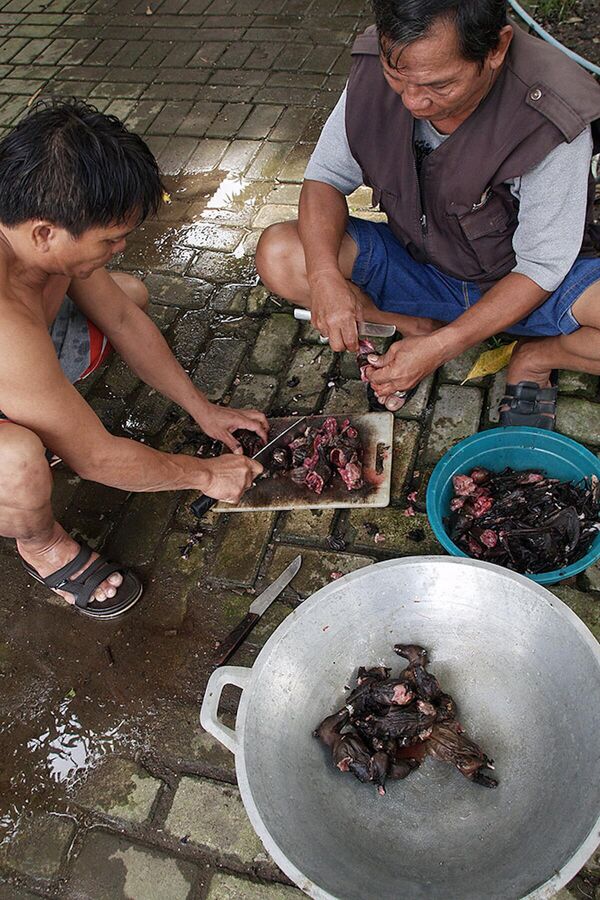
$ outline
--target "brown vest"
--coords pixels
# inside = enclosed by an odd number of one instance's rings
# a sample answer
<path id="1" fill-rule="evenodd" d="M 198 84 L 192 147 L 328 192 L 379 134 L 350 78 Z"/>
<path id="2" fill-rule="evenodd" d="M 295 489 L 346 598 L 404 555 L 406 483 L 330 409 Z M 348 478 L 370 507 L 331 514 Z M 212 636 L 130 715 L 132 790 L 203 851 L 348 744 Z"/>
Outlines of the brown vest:
<path id="1" fill-rule="evenodd" d="M 416 260 L 430 263 L 451 276 L 476 283 L 486 290 L 515 267 L 512 239 L 517 226 L 518 204 L 503 181 L 525 174 L 561 143 L 573 141 L 591 122 L 600 150 L 600 86 L 581 68 L 560 51 L 516 28 L 503 68 L 490 92 L 477 108 L 447 140 L 425 158 L 418 178 L 413 148 L 414 119 L 383 77 L 374 25 L 355 41 L 346 104 L 346 128 L 351 152 L 363 170 L 364 183 L 373 188 L 373 203 L 386 212 L 391 230 Z M 590 174 L 588 222 L 581 254 L 598 256 L 593 244 L 592 206 L 595 186 Z"/>

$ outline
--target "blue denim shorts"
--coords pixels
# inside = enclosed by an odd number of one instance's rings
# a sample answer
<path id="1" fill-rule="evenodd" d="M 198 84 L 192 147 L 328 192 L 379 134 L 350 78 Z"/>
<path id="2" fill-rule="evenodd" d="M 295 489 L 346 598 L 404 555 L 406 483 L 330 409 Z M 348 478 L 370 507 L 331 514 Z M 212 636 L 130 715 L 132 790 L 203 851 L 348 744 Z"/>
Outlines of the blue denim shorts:
<path id="1" fill-rule="evenodd" d="M 360 249 L 353 268 L 351 280 L 368 294 L 378 308 L 385 311 L 436 319 L 445 322 L 453 321 L 481 298 L 482 293 L 475 283 L 458 280 L 441 272 L 431 265 L 416 262 L 395 237 L 386 223 L 377 223 L 350 217 L 347 232 Z M 590 285 L 600 280 L 600 258 L 578 258 L 559 288 L 537 309 L 505 331 L 518 336 L 549 336 L 574 333 L 580 326 L 572 312 L 573 304 Z"/>

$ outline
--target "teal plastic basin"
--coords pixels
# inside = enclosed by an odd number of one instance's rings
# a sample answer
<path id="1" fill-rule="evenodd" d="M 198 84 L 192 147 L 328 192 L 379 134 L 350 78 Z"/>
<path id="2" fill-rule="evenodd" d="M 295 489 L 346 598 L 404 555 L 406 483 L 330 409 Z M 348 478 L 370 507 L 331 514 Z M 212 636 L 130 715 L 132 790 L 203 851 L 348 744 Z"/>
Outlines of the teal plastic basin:
<path id="1" fill-rule="evenodd" d="M 452 477 L 457 474 L 468 474 L 473 468 L 481 466 L 492 471 L 500 471 L 507 467 L 518 470 L 535 469 L 562 480 L 576 482 L 595 474 L 600 478 L 600 460 L 582 445 L 562 435 L 542 429 L 521 427 L 494 428 L 474 435 L 460 442 L 444 455 L 433 470 L 426 493 L 426 506 L 429 519 L 437 539 L 450 554 L 457 557 L 469 557 L 449 537 L 442 521 L 449 513 L 450 501 L 453 495 Z M 562 569 L 526 576 L 539 584 L 552 584 L 570 577 L 586 569 L 600 557 L 600 531 L 587 554 L 578 561 Z"/>

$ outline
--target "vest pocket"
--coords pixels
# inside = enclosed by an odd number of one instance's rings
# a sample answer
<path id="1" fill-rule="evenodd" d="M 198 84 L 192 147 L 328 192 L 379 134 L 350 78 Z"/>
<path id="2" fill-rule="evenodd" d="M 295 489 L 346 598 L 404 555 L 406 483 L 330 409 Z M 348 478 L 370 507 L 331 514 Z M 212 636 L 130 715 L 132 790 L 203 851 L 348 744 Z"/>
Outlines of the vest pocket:
<path id="1" fill-rule="evenodd" d="M 494 270 L 506 260 L 507 253 L 512 252 L 512 238 L 517 225 L 517 216 L 514 207 L 508 204 L 500 197 L 492 194 L 485 204 L 480 208 L 456 215 L 460 228 L 470 247 L 475 254 L 484 272 Z"/>

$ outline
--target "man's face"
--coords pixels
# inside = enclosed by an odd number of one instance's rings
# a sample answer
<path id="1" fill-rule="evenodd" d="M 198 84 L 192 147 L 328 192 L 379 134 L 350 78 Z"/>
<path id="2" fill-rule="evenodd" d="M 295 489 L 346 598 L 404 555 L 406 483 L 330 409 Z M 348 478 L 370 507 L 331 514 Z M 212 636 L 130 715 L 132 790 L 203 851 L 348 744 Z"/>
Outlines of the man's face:
<path id="1" fill-rule="evenodd" d="M 75 278 L 87 278 L 96 270 L 103 267 L 117 254 L 125 250 L 127 237 L 134 229 L 139 221 L 138 215 L 133 215 L 124 223 L 100 227 L 92 227 L 76 238 L 64 229 L 54 226 L 51 244 L 51 263 L 53 271 Z"/>
<path id="2" fill-rule="evenodd" d="M 429 119 L 433 122 L 465 118 L 474 110 L 492 84 L 494 73 L 497 68 L 493 54 L 484 61 L 483 66 L 463 58 L 460 52 L 457 29 L 452 21 L 441 18 L 436 20 L 425 36 L 393 52 L 390 67 L 382 54 L 381 61 L 384 76 L 388 84 L 401 98 L 404 105 L 415 118 Z"/>

